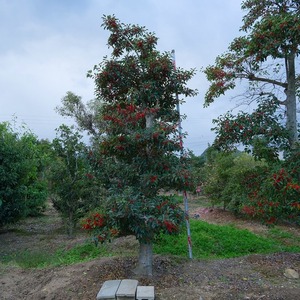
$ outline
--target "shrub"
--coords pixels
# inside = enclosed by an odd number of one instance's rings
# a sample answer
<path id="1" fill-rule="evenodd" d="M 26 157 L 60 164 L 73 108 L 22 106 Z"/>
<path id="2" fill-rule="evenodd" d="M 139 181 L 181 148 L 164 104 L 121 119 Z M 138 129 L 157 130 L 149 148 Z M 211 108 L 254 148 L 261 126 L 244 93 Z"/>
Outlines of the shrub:
<path id="1" fill-rule="evenodd" d="M 47 196 L 46 184 L 40 177 L 40 168 L 43 159 L 39 147 L 37 138 L 31 133 L 27 131 L 20 133 L 14 132 L 8 123 L 0 123 L 0 211 L 0 226 L 7 223 L 11 223 L 16 221 L 23 217 L 39 214 L 44 207 Z"/>
<path id="2" fill-rule="evenodd" d="M 275 224 L 279 221 L 286 221 L 288 220 L 297 224 L 300 224 L 300 185 L 298 180 L 293 175 L 293 171 L 289 170 L 287 161 L 281 165 L 277 165 L 265 170 L 258 170 L 250 175 L 245 181 L 245 188 L 248 196 L 247 203 L 243 204 L 242 211 L 243 213 L 252 217 L 259 218 L 265 223 L 269 225 Z M 287 168 L 283 167 L 285 164 Z"/>
<path id="3" fill-rule="evenodd" d="M 224 209 L 227 208 L 236 213 L 240 213 L 240 208 L 247 197 L 245 190 L 244 184 L 248 174 L 260 167 L 266 166 L 265 161 L 257 161 L 251 156 L 245 153 L 230 152 L 232 153 L 217 152 L 208 162 L 205 167 L 206 177 L 206 181 L 204 185 L 204 191 L 210 198 L 213 204 L 223 204 Z"/>

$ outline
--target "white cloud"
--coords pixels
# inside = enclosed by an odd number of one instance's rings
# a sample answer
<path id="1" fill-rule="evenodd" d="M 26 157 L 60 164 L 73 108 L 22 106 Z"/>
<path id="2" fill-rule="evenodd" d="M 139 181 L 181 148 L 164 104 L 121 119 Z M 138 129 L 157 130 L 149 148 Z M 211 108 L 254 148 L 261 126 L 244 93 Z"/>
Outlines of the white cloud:
<path id="1" fill-rule="evenodd" d="M 51 1 L 35 0 L 0 0 L 0 31 L 2 39 L 0 47 L 0 78 L 1 102 L 0 121 L 10 120 L 13 114 L 28 124 L 29 128 L 41 138 L 53 138 L 55 134 L 54 129 L 65 121 L 54 110 L 66 92 L 70 90 L 88 100 L 93 97 L 93 82 L 86 78 L 86 72 L 96 64 L 102 61 L 103 56 L 111 54 L 106 44 L 108 35 L 101 26 L 103 14 L 115 14 L 122 22 L 143 25 L 148 29 L 155 32 L 159 39 L 158 47 L 162 51 L 176 50 L 176 65 L 185 68 L 201 68 L 213 63 L 215 57 L 225 51 L 230 41 L 238 34 L 242 16 L 239 0 L 212 0 L 208 1 L 186 0 L 146 0 L 142 1 L 132 0 L 97 0 L 67 1 L 55 0 Z M 227 101 L 220 101 L 203 110 L 203 96 L 208 85 L 203 74 L 198 72 L 190 86 L 199 90 L 199 95 L 193 99 L 188 99 L 187 103 L 181 107 L 181 111 L 187 115 L 187 120 L 183 122 L 183 130 L 190 134 L 185 144 L 199 155 L 213 139 L 211 119 L 226 111 Z"/>

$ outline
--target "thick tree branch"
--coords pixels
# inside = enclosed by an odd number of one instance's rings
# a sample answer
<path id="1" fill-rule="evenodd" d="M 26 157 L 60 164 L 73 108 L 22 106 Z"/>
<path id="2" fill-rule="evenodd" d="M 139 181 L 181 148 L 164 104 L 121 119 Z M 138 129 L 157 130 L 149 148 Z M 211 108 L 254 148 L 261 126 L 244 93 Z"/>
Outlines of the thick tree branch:
<path id="1" fill-rule="evenodd" d="M 267 78 L 259 77 L 258 77 L 253 74 L 249 74 L 246 78 L 247 78 L 251 81 L 265 82 L 268 83 L 283 87 L 283 88 L 287 88 L 287 83 L 285 83 L 275 80 Z"/>

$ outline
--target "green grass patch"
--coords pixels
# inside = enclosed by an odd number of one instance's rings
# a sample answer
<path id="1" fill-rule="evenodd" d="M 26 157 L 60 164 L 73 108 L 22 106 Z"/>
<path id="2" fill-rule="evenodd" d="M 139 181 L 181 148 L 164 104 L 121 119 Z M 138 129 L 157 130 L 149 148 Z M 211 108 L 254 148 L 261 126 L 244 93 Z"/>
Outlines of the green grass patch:
<path id="1" fill-rule="evenodd" d="M 69 265 L 82 262 L 89 261 L 96 258 L 101 257 L 106 257 L 111 256 L 107 249 L 106 245 L 100 245 L 97 247 L 91 243 L 84 243 L 67 250 L 65 249 L 60 249 L 52 254 L 48 253 L 44 250 L 39 250 L 29 251 L 31 250 L 20 251 L 10 255 L 3 257 L 0 262 L 4 264 L 15 264 L 23 268 L 43 268 L 51 266 L 56 266 Z"/>
<path id="2" fill-rule="evenodd" d="M 300 245 L 300 237 L 295 235 L 292 233 L 285 230 L 281 229 L 277 227 L 272 227 L 274 228 L 270 228 L 267 234 L 267 236 L 273 239 L 282 244 L 287 246 L 291 249 L 295 249 L 294 252 L 299 251 Z"/>
<path id="3" fill-rule="evenodd" d="M 182 195 L 174 194 L 169 195 L 172 196 L 176 203 L 180 204 L 183 203 L 183 196 Z"/>
<path id="4" fill-rule="evenodd" d="M 19 267 L 24 268 L 39 268 L 44 267 L 48 265 L 51 265 L 53 257 L 54 256 L 50 255 L 45 251 L 36 250 L 32 251 L 28 250 L 23 250 L 25 251 L 20 251 L 7 255 L 2 256 L 1 261 L 1 263 L 5 264 L 21 266 Z"/>
<path id="5" fill-rule="evenodd" d="M 269 235 L 275 239 L 293 239 L 295 238 L 293 234 L 289 232 L 287 232 L 278 228 L 274 227 L 275 228 L 270 228 L 269 233 Z"/>
<path id="6" fill-rule="evenodd" d="M 90 243 L 84 243 L 86 244 L 79 245 L 74 247 L 69 250 L 59 250 L 55 253 L 54 258 L 55 256 L 55 265 L 68 265 L 80 262 L 89 261 L 99 257 L 107 257 L 112 255 L 107 251 L 107 249 L 106 245 L 98 245 L 97 248 L 94 244 Z"/>
<path id="7" fill-rule="evenodd" d="M 190 220 L 193 249 L 193 258 L 200 259 L 231 258 L 257 253 L 292 252 L 300 252 L 300 238 L 291 233 L 275 227 L 269 229 L 266 236 L 259 236 L 247 230 L 242 230 L 237 228 L 233 225 L 226 225 L 226 226 L 210 224 L 200 220 Z M 86 242 L 69 249 L 61 248 L 51 254 L 43 249 L 21 251 L 0 257 L 0 264 L 9 265 L 17 265 L 23 268 L 43 268 L 51 266 L 60 266 L 73 264 L 92 260 L 101 257 L 107 257 L 115 255 L 121 256 L 130 254 L 128 249 L 122 251 L 122 246 L 113 252 L 108 245 L 103 244 L 96 247 L 92 242 Z M 178 236 L 165 235 L 161 235 L 159 240 L 154 244 L 154 251 L 156 254 L 169 255 L 175 255 L 179 258 L 186 258 L 188 254 L 186 233 L 184 229 Z"/>
<path id="8" fill-rule="evenodd" d="M 232 226 L 225 226 L 210 224 L 197 220 L 191 220 L 190 224 L 191 228 L 191 232 L 193 257 L 199 259 L 228 258 L 237 257 L 250 254 L 259 253 L 289 252 L 293 252 L 300 251 L 300 247 L 292 245 L 287 246 L 272 238 L 261 237 L 246 230 L 237 229 Z M 187 242 L 186 233 L 182 232 L 179 236 L 162 235 L 159 240 L 154 246 L 154 252 L 158 254 L 167 254 L 183 256 L 187 257 Z"/>

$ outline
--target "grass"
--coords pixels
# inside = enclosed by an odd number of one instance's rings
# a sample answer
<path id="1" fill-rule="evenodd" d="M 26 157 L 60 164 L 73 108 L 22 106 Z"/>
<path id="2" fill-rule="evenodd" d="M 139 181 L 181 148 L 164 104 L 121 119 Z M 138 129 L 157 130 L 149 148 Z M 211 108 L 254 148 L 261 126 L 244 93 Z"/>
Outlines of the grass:
<path id="1" fill-rule="evenodd" d="M 286 245 L 290 246 L 292 248 L 300 248 L 300 236 L 295 236 L 293 233 L 289 232 L 286 231 L 277 227 L 273 227 L 275 228 L 270 228 L 267 235 L 269 238 L 274 239 L 279 242 Z"/>
<path id="2" fill-rule="evenodd" d="M 57 250 L 54 254 L 50 254 L 43 250 L 28 251 L 28 250 L 18 252 L 1 259 L 0 262 L 6 264 L 15 264 L 23 268 L 43 268 L 51 266 L 58 266 L 69 265 L 81 262 L 89 261 L 96 258 L 103 257 L 107 257 L 112 255 L 107 251 L 107 247 L 103 245 L 96 247 L 93 243 L 86 243 L 78 245 L 68 250 L 62 249 Z"/>
<path id="3" fill-rule="evenodd" d="M 45 267 L 52 264 L 53 260 L 53 256 L 45 252 L 47 251 L 40 251 L 34 250 L 36 251 L 30 251 L 26 250 L 15 254 L 15 255 L 10 256 L 6 257 L 6 259 L 12 262 L 14 262 L 19 266 L 23 268 L 38 268 Z"/>
<path id="4" fill-rule="evenodd" d="M 288 232 L 281 230 L 278 228 L 274 227 L 269 230 L 269 235 L 272 236 L 277 239 L 293 239 L 294 237 L 294 235 Z"/>
<path id="5" fill-rule="evenodd" d="M 94 244 L 90 243 L 87 243 L 80 245 L 70 249 L 71 250 L 65 251 L 67 250 L 60 250 L 55 253 L 55 256 L 57 263 L 55 264 L 60 265 L 67 265 L 74 264 L 74 263 L 87 261 L 100 257 L 105 257 L 112 256 L 112 254 L 108 252 L 106 245 L 99 245 L 97 248 Z"/>
<path id="6" fill-rule="evenodd" d="M 213 259 L 237 257 L 256 253 L 260 253 L 264 254 L 278 252 L 300 252 L 300 238 L 291 233 L 275 227 L 268 230 L 267 236 L 261 236 L 254 234 L 247 230 L 243 230 L 236 228 L 232 225 L 226 225 L 226 226 L 210 224 L 200 220 L 191 220 L 191 230 L 193 257 L 197 259 Z M 118 249 L 113 252 L 104 244 L 97 247 L 94 244 L 86 242 L 69 249 L 62 248 L 51 254 L 44 250 L 27 251 L 21 251 L 0 258 L 0 264 L 11 265 L 17 265 L 23 268 L 43 268 L 51 266 L 59 266 L 88 261 L 101 257 L 116 256 L 121 256 L 125 255 L 126 250 Z M 185 230 L 178 236 L 162 235 L 154 247 L 155 254 L 170 255 L 174 255 L 178 257 L 187 257 L 187 239 Z"/>
<path id="7" fill-rule="evenodd" d="M 228 258 L 237 257 L 250 254 L 259 253 L 290 252 L 300 252 L 300 246 L 291 244 L 287 245 L 281 242 L 277 235 L 277 233 L 273 231 L 273 237 L 264 237 L 254 234 L 247 230 L 243 230 L 235 228 L 232 226 L 225 226 L 210 224 L 197 220 L 191 220 L 191 235 L 192 241 L 193 257 L 199 259 Z M 169 235 L 162 235 L 159 241 L 155 244 L 154 251 L 158 254 L 168 254 L 182 256 L 187 256 L 187 240 L 185 232 L 183 232 L 177 238 Z"/>

